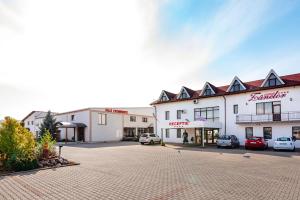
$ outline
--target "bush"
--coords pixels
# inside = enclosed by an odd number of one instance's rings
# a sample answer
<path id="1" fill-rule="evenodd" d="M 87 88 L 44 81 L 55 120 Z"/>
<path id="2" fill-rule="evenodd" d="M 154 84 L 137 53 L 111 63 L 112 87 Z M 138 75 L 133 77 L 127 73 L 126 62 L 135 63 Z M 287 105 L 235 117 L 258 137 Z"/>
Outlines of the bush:
<path id="1" fill-rule="evenodd" d="M 4 123 L 3 121 L 0 127 L 0 152 L 4 155 L 5 159 L 3 161 L 4 167 L 9 170 L 13 170 L 17 171 L 24 170 L 31 168 L 35 168 L 37 166 L 33 163 L 36 163 L 36 143 L 33 136 L 31 132 L 30 132 L 25 128 L 16 120 L 6 116 Z"/>
<path id="2" fill-rule="evenodd" d="M 43 135 L 38 143 L 38 148 L 37 146 L 38 152 L 39 159 L 40 158 L 44 158 L 45 156 L 45 152 L 46 150 L 49 154 L 49 156 L 54 156 L 56 155 L 56 151 L 55 147 L 56 141 L 52 138 L 51 133 L 47 130 L 45 130 Z"/>

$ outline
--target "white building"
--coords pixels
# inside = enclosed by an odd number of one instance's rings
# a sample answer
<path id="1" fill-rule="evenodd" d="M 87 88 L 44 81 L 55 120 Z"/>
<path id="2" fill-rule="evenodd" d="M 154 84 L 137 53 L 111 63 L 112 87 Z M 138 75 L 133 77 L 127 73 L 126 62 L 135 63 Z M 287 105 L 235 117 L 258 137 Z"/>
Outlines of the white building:
<path id="1" fill-rule="evenodd" d="M 59 130 L 56 136 L 58 141 L 71 141 L 94 142 L 115 141 L 119 141 L 125 139 L 134 139 L 138 138 L 140 134 L 147 132 L 154 132 L 154 125 L 155 121 L 153 115 L 153 107 L 132 107 L 130 108 L 89 108 L 60 113 L 55 113 L 54 116 L 56 119 Z M 24 126 L 34 133 L 39 130 L 37 125 L 40 124 L 43 119 L 36 117 L 35 112 L 31 112 L 24 120 Z"/>
<path id="2" fill-rule="evenodd" d="M 40 111 L 32 111 L 23 119 L 20 121 L 24 123 L 24 127 L 28 129 L 29 131 L 33 133 L 35 137 L 37 137 L 39 132 L 39 128 L 43 120 L 47 113 L 48 112 Z"/>
<path id="3" fill-rule="evenodd" d="M 169 142 L 182 143 L 182 134 L 185 130 L 188 134 L 190 142 L 199 143 L 203 145 L 215 143 L 218 135 L 223 134 L 235 134 L 239 139 L 242 146 L 248 136 L 262 136 L 268 140 L 269 146 L 272 146 L 275 139 L 280 136 L 294 136 L 297 138 L 296 147 L 300 148 L 300 73 L 289 75 L 279 77 L 272 69 L 264 79 L 247 82 L 242 82 L 238 77 L 234 77 L 230 85 L 216 87 L 208 82 L 203 86 L 202 90 L 192 90 L 183 86 L 178 94 L 162 91 L 158 100 L 152 103 L 154 107 L 157 120 L 157 133 L 162 137 L 165 142 Z"/>

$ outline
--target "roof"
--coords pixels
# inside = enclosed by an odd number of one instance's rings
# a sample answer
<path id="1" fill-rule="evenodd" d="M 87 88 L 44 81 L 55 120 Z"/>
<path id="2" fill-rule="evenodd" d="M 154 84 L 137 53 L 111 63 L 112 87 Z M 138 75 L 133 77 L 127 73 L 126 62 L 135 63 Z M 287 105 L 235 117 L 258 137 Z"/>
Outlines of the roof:
<path id="1" fill-rule="evenodd" d="M 58 122 L 57 125 L 58 128 L 73 128 L 84 127 L 82 128 L 87 127 L 84 123 L 67 122 Z"/>
<path id="2" fill-rule="evenodd" d="M 230 95 L 249 92 L 267 90 L 271 89 L 288 87 L 295 86 L 300 86 L 300 73 L 296 73 L 298 74 L 292 74 L 283 76 L 279 76 L 283 81 L 286 84 L 277 86 L 269 87 L 261 87 L 261 86 L 265 79 L 261 79 L 247 82 L 242 82 L 246 88 L 246 90 L 243 90 L 235 92 L 227 92 L 227 90 L 230 85 L 226 85 L 217 87 L 209 83 L 211 87 L 212 87 L 216 94 L 209 96 L 200 96 L 202 90 L 195 90 L 193 95 L 191 98 L 183 99 L 177 99 L 176 96 L 177 94 L 172 93 L 168 92 L 168 93 L 173 94 L 172 99 L 171 97 L 169 101 L 163 101 L 157 100 L 151 103 L 151 105 L 161 104 L 166 103 L 172 102 L 183 101 L 194 99 L 207 98 L 218 96 Z"/>

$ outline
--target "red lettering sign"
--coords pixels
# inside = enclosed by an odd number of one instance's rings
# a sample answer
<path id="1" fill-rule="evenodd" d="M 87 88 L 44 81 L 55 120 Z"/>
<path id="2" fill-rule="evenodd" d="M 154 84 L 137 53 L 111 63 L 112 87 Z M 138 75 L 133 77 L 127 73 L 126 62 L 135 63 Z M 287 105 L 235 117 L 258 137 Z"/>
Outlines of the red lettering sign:
<path id="1" fill-rule="evenodd" d="M 189 122 L 169 122 L 169 125 L 172 126 L 178 126 L 189 125 Z"/>
<path id="2" fill-rule="evenodd" d="M 104 110 L 107 112 L 119 113 L 124 114 L 128 114 L 128 111 L 115 109 L 108 108 Z"/>
<path id="3" fill-rule="evenodd" d="M 273 92 L 262 94 L 261 92 L 253 93 L 250 95 L 250 99 L 247 101 L 255 101 L 262 100 L 277 99 L 286 97 L 288 93 L 288 91 L 282 91 L 284 92 L 275 91 L 277 92 Z"/>

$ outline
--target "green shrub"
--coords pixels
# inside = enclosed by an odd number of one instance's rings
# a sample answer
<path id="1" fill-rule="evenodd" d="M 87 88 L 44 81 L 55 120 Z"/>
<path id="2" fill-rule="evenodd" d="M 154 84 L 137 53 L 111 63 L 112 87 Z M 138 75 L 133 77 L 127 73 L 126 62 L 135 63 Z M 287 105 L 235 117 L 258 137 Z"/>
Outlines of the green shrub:
<path id="1" fill-rule="evenodd" d="M 5 159 L 3 161 L 5 168 L 9 170 L 25 170 L 29 168 L 33 168 L 35 166 L 36 158 L 36 143 L 33 136 L 31 132 L 29 132 L 26 128 L 22 127 L 20 123 L 16 120 L 9 117 L 6 117 L 2 123 L 0 127 L 0 150 L 1 154 L 5 155 Z"/>
<path id="2" fill-rule="evenodd" d="M 52 137 L 50 132 L 47 130 L 45 130 L 43 135 L 38 143 L 37 147 L 38 151 L 39 158 L 42 158 L 43 156 L 43 151 L 45 147 L 45 144 L 47 147 L 47 149 L 49 152 L 50 157 L 52 154 L 52 156 L 56 155 L 56 150 L 55 146 L 56 142 Z"/>

